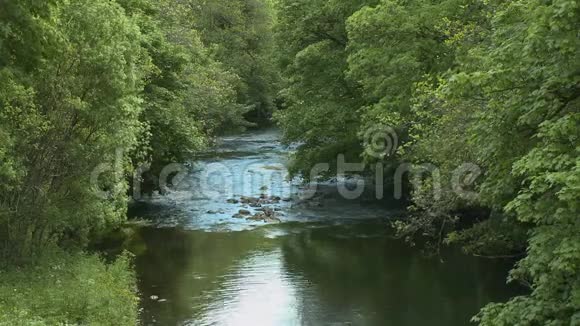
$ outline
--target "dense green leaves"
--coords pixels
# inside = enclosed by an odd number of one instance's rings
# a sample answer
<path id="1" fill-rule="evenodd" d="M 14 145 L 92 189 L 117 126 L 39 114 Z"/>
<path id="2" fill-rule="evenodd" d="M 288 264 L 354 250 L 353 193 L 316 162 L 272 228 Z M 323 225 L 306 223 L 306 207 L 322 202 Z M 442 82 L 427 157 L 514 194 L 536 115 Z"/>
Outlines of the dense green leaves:
<path id="1" fill-rule="evenodd" d="M 132 326 L 138 324 L 138 298 L 134 290 L 136 281 L 128 255 L 123 255 L 114 262 L 106 265 L 98 256 L 79 253 L 65 253 L 59 250 L 46 251 L 35 266 L 19 267 L 7 267 L 0 270 L 0 325 L 6 326 L 17 325 L 89 325 Z"/>
<path id="2" fill-rule="evenodd" d="M 260 107 L 263 113 L 272 109 L 272 71 L 268 65 L 268 32 L 271 20 L 269 5 L 259 2 L 238 2 L 234 8 L 225 3 L 220 14 L 236 18 L 227 29 L 203 23 L 194 3 L 185 1 L 118 0 L 114 1 L 55 0 L 50 2 L 34 1 L 20 2 L 8 1 L 0 13 L 0 61 L 0 173 L 2 193 L 0 193 L 2 250 L 17 257 L 26 257 L 47 242 L 72 240 L 85 242 L 90 234 L 125 219 L 127 180 L 132 169 L 141 165 L 150 165 L 148 179 L 153 181 L 166 164 L 189 161 L 209 144 L 213 136 L 227 129 L 231 131 L 252 125 L 243 118 L 252 109 Z M 98 175 L 98 185 L 91 179 L 96 169 L 104 164 L 117 168 Z M 109 192 L 107 198 L 95 196 L 103 189 Z M 251 57 L 251 62 L 232 60 Z M 209 9 L 214 5 L 204 4 Z"/>
<path id="3" fill-rule="evenodd" d="M 580 37 L 580 5 L 574 0 L 542 1 L 526 0 L 509 2 L 456 0 L 438 1 L 407 1 L 383 0 L 363 7 L 358 1 L 328 2 L 279 1 L 278 26 L 280 63 L 284 69 L 286 80 L 284 92 L 286 107 L 278 116 L 288 140 L 302 142 L 295 161 L 295 170 L 307 176 L 313 164 L 332 161 L 339 153 L 350 153 L 352 158 L 364 153 L 357 138 L 375 125 L 388 125 L 398 130 L 402 146 L 395 157 L 387 157 L 387 162 L 408 161 L 417 169 L 427 166 L 436 167 L 441 179 L 427 176 L 423 184 L 412 184 L 410 218 L 396 225 L 407 238 L 419 234 L 435 237 L 437 243 L 458 225 L 468 226 L 447 236 L 447 242 L 460 242 L 469 253 L 488 256 L 522 255 L 523 247 L 527 246 L 527 255 L 512 272 L 511 279 L 530 286 L 532 294 L 485 308 L 476 319 L 483 325 L 564 325 L 580 323 L 580 228 L 578 216 L 580 197 L 579 177 Z M 466 162 L 483 172 L 471 185 L 469 197 L 454 191 L 454 172 Z M 441 183 L 440 196 L 432 197 L 437 181 Z"/>
<path id="4" fill-rule="evenodd" d="M 105 162 L 115 155 L 115 148 L 129 148 L 133 146 L 139 125 L 137 120 L 141 110 L 139 96 L 142 72 L 139 67 L 143 57 L 139 42 L 140 32 L 136 25 L 124 15 L 122 8 L 112 1 L 88 2 L 79 0 L 62 2 L 50 10 L 53 14 L 45 19 L 40 18 L 39 29 L 33 37 L 43 39 L 42 49 L 34 59 L 21 61 L 17 54 L 21 49 L 14 49 L 13 61 L 0 68 L 2 96 L 0 100 L 2 133 L 8 140 L 1 145 L 8 164 L 2 163 L 3 176 L 8 178 L 1 183 L 9 190 L 0 195 L 3 240 L 15 256 L 30 255 L 35 248 L 56 237 L 61 239 L 64 232 L 74 232 L 77 238 L 83 239 L 89 230 L 88 225 L 95 229 L 124 216 L 123 198 L 117 196 L 104 201 L 94 200 L 93 188 L 90 183 L 90 172 L 99 162 Z M 110 179 L 107 186 L 119 195 L 124 193 L 124 183 Z M 13 247 L 18 242 L 24 242 L 19 247 L 20 253 Z M 34 9 L 20 14 L 33 15 Z M 19 34 L 19 29 L 14 29 L 12 33 Z M 26 40 L 21 46 L 28 46 Z"/>
<path id="5" fill-rule="evenodd" d="M 239 78 L 234 74 L 224 70 L 219 62 L 215 61 L 201 42 L 199 33 L 190 27 L 188 21 L 192 17 L 185 11 L 176 11 L 170 7 L 173 3 L 167 2 L 145 2 L 124 4 L 139 24 L 142 31 L 141 45 L 148 53 L 148 72 L 143 90 L 144 112 L 139 118 L 144 127 L 140 139 L 141 149 L 135 153 L 133 159 L 136 164 L 151 163 L 150 175 L 159 175 L 162 168 L 168 164 L 187 161 L 207 146 L 209 139 L 226 126 L 233 130 L 249 124 L 242 117 L 249 109 L 237 103 L 236 90 Z"/>
<path id="6" fill-rule="evenodd" d="M 495 153 L 483 152 L 487 157 L 514 162 L 509 171 L 496 168 L 496 175 L 511 174 L 517 182 L 506 209 L 520 221 L 533 224 L 529 239 L 528 255 L 512 273 L 512 279 L 525 280 L 532 285 L 532 294 L 528 297 L 518 298 L 506 304 L 488 307 L 480 317 L 483 325 L 511 324 L 518 323 L 557 325 L 578 323 L 580 307 L 580 221 L 578 217 L 578 203 L 580 199 L 579 175 L 580 103 L 580 40 L 578 34 L 580 23 L 580 7 L 576 1 L 558 1 L 548 4 L 536 1 L 528 3 L 513 3 L 501 8 L 494 23 L 494 46 L 484 47 L 485 60 L 480 71 L 484 78 L 485 95 L 492 113 L 482 123 L 482 130 L 487 142 L 491 141 L 499 147 L 520 139 L 517 145 L 521 151 L 499 151 Z M 490 177 L 489 182 L 500 184 L 506 181 Z M 494 198 L 494 189 L 489 187 L 485 190 Z"/>
<path id="7" fill-rule="evenodd" d="M 126 219 L 128 183 L 134 169 L 143 165 L 151 167 L 146 178 L 153 181 L 166 164 L 187 162 L 207 146 L 218 133 L 237 130 L 252 125 L 243 117 L 253 110 L 266 119 L 273 108 L 273 92 L 276 76 L 269 61 L 271 12 L 269 3 L 258 1 L 223 2 L 214 4 L 175 0 L 91 0 L 1 1 L 0 17 L 0 268 L 12 265 L 26 266 L 21 280 L 14 271 L 0 288 L 4 292 L 13 285 L 25 296 L 38 291 L 38 300 L 26 301 L 16 293 L 0 304 L 0 324 L 136 324 L 134 289 L 126 261 L 108 266 L 92 257 L 62 254 L 53 262 L 42 262 L 46 248 L 57 245 L 66 250 L 83 246 L 108 229 L 117 226 Z M 53 263 L 74 275 L 50 275 L 50 284 L 36 284 L 34 266 L 42 266 L 37 275 L 50 272 Z M 226 26 L 217 26 L 201 20 L 207 17 L 231 19 Z M 50 299 L 65 300 L 82 292 L 87 300 L 62 304 Z M 101 287 L 90 287 L 88 282 L 97 282 Z M 88 277 L 79 283 L 75 277 Z M 222 5 L 217 13 L 211 8 Z M 205 10 L 213 11 L 206 17 Z"/>
<path id="8" fill-rule="evenodd" d="M 278 113 L 277 118 L 283 129 L 287 142 L 303 142 L 298 151 L 292 171 L 303 174 L 306 178 L 310 176 L 309 171 L 316 163 L 335 162 L 338 153 L 348 154 L 349 159 L 358 158 L 360 148 L 357 134 L 360 123 L 360 118 L 357 112 L 361 99 L 361 94 L 357 86 L 350 81 L 346 74 L 347 66 L 346 39 L 346 18 L 362 6 L 364 2 L 321 1 L 280 1 L 277 5 L 278 13 L 277 35 L 279 63 L 287 80 L 286 86 L 282 93 L 285 109 Z"/>
<path id="9" fill-rule="evenodd" d="M 212 53 L 214 59 L 222 63 L 225 69 L 237 75 L 239 79 L 235 85 L 236 89 L 237 103 L 248 107 L 247 117 L 250 121 L 260 123 L 267 122 L 271 116 L 274 109 L 274 100 L 278 79 L 272 60 L 273 43 L 271 30 L 273 21 L 272 5 L 267 1 L 257 0 L 216 0 L 212 1 L 198 0 L 177 0 L 178 8 L 168 10 L 181 10 L 188 18 L 181 21 L 199 32 L 201 41 Z"/>
<path id="10" fill-rule="evenodd" d="M 86 244 L 95 234 L 125 219 L 128 177 L 138 165 L 149 164 L 149 181 L 168 163 L 191 161 L 219 132 L 252 126 L 245 120 L 267 121 L 276 103 L 283 109 L 274 114 L 288 142 L 299 143 L 291 171 L 308 179 L 316 163 L 336 163 L 339 153 L 349 161 L 379 161 L 395 168 L 403 161 L 413 172 L 438 169 L 422 182 L 409 184 L 410 218 L 397 224 L 399 232 L 410 239 L 415 233 L 434 238 L 434 244 L 461 243 L 467 252 L 485 256 L 525 255 L 509 278 L 530 286 L 530 294 L 487 307 L 474 319 L 484 325 L 564 325 L 580 323 L 580 229 L 577 206 L 580 201 L 579 141 L 580 135 L 580 6 L 578 1 L 388 0 L 237 0 L 233 1 L 169 0 L 53 0 L 49 1 L 3 1 L 0 13 L 0 253 L 3 258 L 22 263 L 35 257 L 46 244 L 57 243 L 64 247 Z M 371 157 L 365 135 L 375 127 L 391 127 L 398 132 L 398 150 L 390 155 Z M 467 194 L 456 191 L 458 167 L 475 167 Z M 96 186 L 90 176 L 101 164 L 117 167 L 100 175 Z M 275 99 L 279 81 L 278 69 L 283 78 L 279 99 Z M 97 196 L 103 188 L 109 195 Z"/>

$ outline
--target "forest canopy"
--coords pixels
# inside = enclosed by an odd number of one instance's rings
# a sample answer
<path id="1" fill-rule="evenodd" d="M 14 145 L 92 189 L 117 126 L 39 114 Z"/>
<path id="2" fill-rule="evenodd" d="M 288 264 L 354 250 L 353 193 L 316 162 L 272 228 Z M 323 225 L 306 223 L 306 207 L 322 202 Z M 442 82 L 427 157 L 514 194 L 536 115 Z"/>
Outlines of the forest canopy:
<path id="1" fill-rule="evenodd" d="M 194 161 L 221 134 L 277 122 L 286 143 L 299 144 L 291 160 L 290 172 L 309 181 L 318 162 L 335 166 L 340 155 L 350 162 L 380 163 L 388 174 L 404 164 L 412 172 L 435 166 L 439 177 L 429 173 L 421 183 L 405 180 L 407 217 L 393 224 L 398 235 L 412 243 L 421 237 L 433 248 L 446 244 L 461 245 L 466 253 L 489 258 L 510 257 L 519 259 L 507 280 L 527 285 L 530 293 L 484 307 L 472 320 L 482 325 L 580 325 L 580 86 L 580 3 L 576 0 L 212 0 L 0 0 L 0 269 L 8 270 L 7 282 L 20 283 L 24 293 L 50 292 L 20 274 L 19 268 L 65 266 L 84 275 L 100 274 L 105 284 L 94 297 L 110 304 L 112 325 L 122 319 L 128 325 L 136 322 L 135 280 L 125 255 L 109 265 L 96 256 L 83 253 L 91 242 L 125 222 L 133 177 L 144 165 L 148 167 L 142 177 L 148 191 L 161 190 L 155 178 L 169 163 Z M 0 299 L 0 324 L 31 323 L 91 323 L 93 317 L 80 306 L 69 312 L 36 302 L 43 308 L 33 312 L 14 300 Z M 372 130 L 387 130 L 398 139 L 392 152 L 374 155 L 374 143 L 366 140 Z M 454 190 L 456 170 L 467 165 L 473 169 L 469 197 Z M 92 174 L 103 162 L 115 167 L 99 175 L 96 186 Z M 86 288 L 69 273 L 67 282 L 80 293 Z M 126 309 L 115 309 L 117 300 L 132 302 Z M 13 288 L 0 279 L 0 293 Z M 328 171 L 317 178 L 332 179 L 336 171 Z"/>
<path id="2" fill-rule="evenodd" d="M 473 320 L 483 325 L 572 325 L 580 323 L 580 221 L 578 214 L 580 199 L 580 2 L 573 0 L 538 1 L 418 0 L 345 1 L 323 0 L 281 0 L 276 3 L 278 19 L 275 32 L 280 66 L 285 82 L 282 94 L 285 109 L 275 113 L 288 142 L 302 143 L 294 157 L 293 173 L 309 177 L 309 172 L 317 163 L 335 160 L 338 154 L 345 154 L 353 163 L 362 158 L 371 163 L 380 160 L 389 168 L 409 164 L 418 169 L 435 166 L 441 177 L 436 181 L 432 175 L 419 184 L 409 182 L 409 218 L 396 224 L 399 234 L 411 241 L 418 237 L 431 237 L 436 246 L 442 242 L 461 244 L 468 253 L 486 257 L 525 256 L 510 274 L 509 280 L 528 285 L 532 294 L 515 298 L 506 303 L 489 305 Z M 365 136 L 376 126 L 395 129 L 400 145 L 395 154 L 383 157 L 369 156 Z M 476 196 L 459 196 L 452 188 L 453 172 L 465 163 L 477 166 L 480 173 L 473 185 Z M 432 196 L 437 182 L 443 182 L 439 196 Z"/>
<path id="3" fill-rule="evenodd" d="M 148 167 L 142 177 L 148 191 L 160 189 L 154 178 L 167 163 L 186 163 L 209 146 L 219 133 L 243 129 L 268 120 L 272 112 L 277 76 L 271 65 L 271 40 L 266 32 L 272 23 L 271 8 L 258 1 L 213 1 L 210 7 L 205 1 L 141 0 L 7 0 L 0 2 L 0 270 L 4 272 L 0 278 L 0 324 L 87 324 L 134 325 L 137 321 L 137 303 L 134 276 L 128 258 L 109 265 L 97 257 L 77 253 L 126 221 L 130 182 L 139 167 Z M 47 272 L 53 269 L 62 269 L 77 273 L 65 273 L 41 283 L 35 280 L 40 270 Z M 86 302 L 78 300 L 78 306 L 68 305 L 65 300 L 79 293 L 87 293 Z M 89 292 L 84 280 L 100 280 L 102 287 Z M 103 313 L 109 312 L 107 319 L 90 307 L 92 302 L 101 302 Z M 12 290 L 24 293 L 40 293 L 39 299 L 16 296 Z M 59 284 L 65 284 L 69 289 L 62 293 Z M 99 166 L 112 167 L 99 172 Z"/>

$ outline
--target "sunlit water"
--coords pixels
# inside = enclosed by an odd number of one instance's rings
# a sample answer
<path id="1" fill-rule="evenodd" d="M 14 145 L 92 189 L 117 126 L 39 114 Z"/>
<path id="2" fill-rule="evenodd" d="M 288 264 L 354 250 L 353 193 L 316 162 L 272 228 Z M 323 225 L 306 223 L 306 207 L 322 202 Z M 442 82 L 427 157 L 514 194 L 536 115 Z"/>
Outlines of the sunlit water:
<path id="1" fill-rule="evenodd" d="M 401 213 L 394 204 L 370 202 L 367 196 L 356 200 L 342 200 L 330 184 L 319 188 L 323 194 L 313 201 L 302 202 L 299 195 L 305 191 L 297 185 L 285 180 L 285 165 L 289 149 L 281 145 L 276 130 L 249 133 L 223 139 L 216 152 L 210 153 L 184 178 L 175 191 L 168 194 L 147 199 L 135 208 L 133 214 L 151 221 L 153 226 L 141 228 L 129 246 L 137 255 L 136 264 L 142 301 L 142 325 L 466 325 L 482 306 L 492 301 L 502 301 L 513 295 L 515 290 L 504 285 L 509 263 L 475 259 L 450 249 L 437 258 L 427 258 L 417 249 L 413 249 L 389 236 L 388 219 Z M 227 199 L 242 196 L 257 196 L 264 193 L 294 200 L 273 205 L 280 210 L 283 223 L 274 225 L 232 218 L 240 209 L 255 210 L 242 204 L 227 203 Z"/>

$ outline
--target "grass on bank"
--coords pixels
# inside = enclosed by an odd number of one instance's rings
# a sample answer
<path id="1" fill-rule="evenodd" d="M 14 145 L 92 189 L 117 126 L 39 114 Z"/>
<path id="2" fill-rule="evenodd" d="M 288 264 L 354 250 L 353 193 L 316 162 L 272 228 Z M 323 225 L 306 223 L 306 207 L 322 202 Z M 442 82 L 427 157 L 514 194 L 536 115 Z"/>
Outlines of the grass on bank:
<path id="1" fill-rule="evenodd" d="M 135 277 L 129 254 L 122 255 L 111 263 L 106 263 L 99 256 L 83 253 L 68 253 L 58 250 L 53 250 L 42 257 L 34 266 L 24 267 L 0 267 L 0 326 L 44 325 L 136 325 L 138 321 L 138 300 Z"/>

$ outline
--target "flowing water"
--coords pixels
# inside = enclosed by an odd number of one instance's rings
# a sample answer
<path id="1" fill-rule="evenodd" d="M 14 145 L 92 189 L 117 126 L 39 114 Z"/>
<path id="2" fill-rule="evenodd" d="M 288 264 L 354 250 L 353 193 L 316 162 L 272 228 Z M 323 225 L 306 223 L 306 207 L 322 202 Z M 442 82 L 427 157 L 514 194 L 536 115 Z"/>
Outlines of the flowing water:
<path id="1" fill-rule="evenodd" d="M 301 200 L 307 190 L 287 180 L 285 166 L 289 150 L 280 144 L 278 131 L 265 130 L 222 139 L 217 149 L 191 168 L 191 172 L 178 177 L 176 188 L 167 194 L 146 199 L 133 209 L 133 214 L 150 221 L 150 226 L 140 228 L 130 245 L 137 256 L 136 265 L 142 299 L 142 321 L 144 325 L 447 325 L 468 325 L 470 319 L 481 307 L 490 302 L 507 300 L 516 290 L 504 285 L 509 263 L 475 259 L 450 249 L 437 258 L 427 258 L 420 252 L 392 238 L 388 226 L 389 218 L 402 214 L 396 204 L 387 202 L 377 203 L 364 196 L 355 200 L 342 199 L 332 184 L 320 185 L 315 199 Z M 281 225 L 232 217 L 241 209 L 257 214 L 259 208 L 229 200 L 245 196 L 258 197 L 263 194 L 282 198 L 266 205 L 277 210 Z"/>

